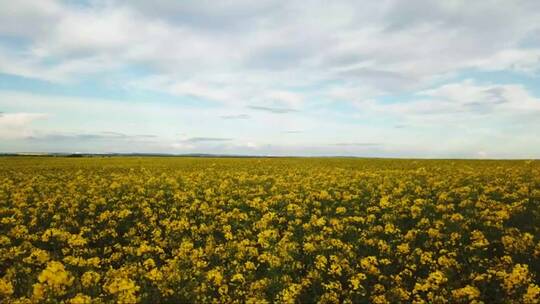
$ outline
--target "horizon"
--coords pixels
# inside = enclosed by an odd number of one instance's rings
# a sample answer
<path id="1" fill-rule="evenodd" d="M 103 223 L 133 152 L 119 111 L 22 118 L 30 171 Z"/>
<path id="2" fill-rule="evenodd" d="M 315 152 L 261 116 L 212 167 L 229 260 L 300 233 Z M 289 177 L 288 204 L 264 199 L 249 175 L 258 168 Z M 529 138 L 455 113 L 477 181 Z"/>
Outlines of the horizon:
<path id="1" fill-rule="evenodd" d="M 284 157 L 339 157 L 429 159 L 540 159 L 540 2 L 532 0 L 506 2 L 486 1 L 475 3 L 464 1 L 390 0 L 381 2 L 355 1 L 315 2 L 266 0 L 254 3 L 242 0 L 217 3 L 202 1 L 147 1 L 87 0 L 0 1 L 0 153 L 161 154 L 175 155 L 196 154 Z"/>
<path id="2" fill-rule="evenodd" d="M 454 160 L 459 161 L 463 160 L 480 161 L 539 161 L 540 158 L 471 158 L 467 157 L 447 158 L 442 157 L 438 158 L 420 157 L 388 157 L 372 156 L 350 155 L 304 155 L 290 155 L 252 154 L 226 154 L 193 152 L 189 153 L 173 153 L 151 152 L 65 152 L 0 152 L 0 157 L 30 157 L 34 156 L 38 157 L 72 157 L 76 156 L 81 157 L 97 157 L 101 156 L 112 157 L 160 157 L 201 158 L 334 158 L 338 159 L 341 158 L 393 160 L 431 160 L 436 161 L 441 160 L 446 160 L 450 161 Z"/>

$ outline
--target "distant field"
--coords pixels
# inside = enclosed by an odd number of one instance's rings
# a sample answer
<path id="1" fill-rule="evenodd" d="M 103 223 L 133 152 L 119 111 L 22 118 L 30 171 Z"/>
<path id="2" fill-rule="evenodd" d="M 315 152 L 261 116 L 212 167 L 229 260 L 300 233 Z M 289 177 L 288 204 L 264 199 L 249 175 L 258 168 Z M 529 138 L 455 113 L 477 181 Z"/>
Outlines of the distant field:
<path id="1" fill-rule="evenodd" d="M 540 303 L 540 161 L 416 160 L 314 158 L 238 159 L 216 158 L 120 158 L 0 157 L 0 302 L 100 303 L 104 302 L 183 303 L 201 302 L 236 303 L 294 302 L 303 303 Z"/>

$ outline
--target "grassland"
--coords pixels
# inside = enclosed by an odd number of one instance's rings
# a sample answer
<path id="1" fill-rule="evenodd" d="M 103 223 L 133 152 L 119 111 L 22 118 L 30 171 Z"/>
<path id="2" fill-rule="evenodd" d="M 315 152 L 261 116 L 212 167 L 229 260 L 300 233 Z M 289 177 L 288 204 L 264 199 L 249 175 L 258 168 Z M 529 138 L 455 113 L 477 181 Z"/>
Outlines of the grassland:
<path id="1" fill-rule="evenodd" d="M 376 159 L 291 159 L 136 158 L 89 158 L 1 157 L 0 165 L 0 303 L 84 303 L 133 302 L 154 303 L 233 302 L 244 303 L 285 302 L 314 303 L 540 303 L 540 163 L 535 161 L 400 160 Z"/>

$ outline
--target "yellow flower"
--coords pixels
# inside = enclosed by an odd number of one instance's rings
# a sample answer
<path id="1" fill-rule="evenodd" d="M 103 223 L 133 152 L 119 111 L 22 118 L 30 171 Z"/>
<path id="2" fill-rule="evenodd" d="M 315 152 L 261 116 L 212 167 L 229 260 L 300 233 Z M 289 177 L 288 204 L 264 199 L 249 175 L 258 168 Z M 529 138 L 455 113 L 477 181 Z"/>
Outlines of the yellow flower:
<path id="1" fill-rule="evenodd" d="M 427 279 L 423 282 L 422 283 L 418 282 L 415 285 L 414 290 L 413 288 L 413 293 L 426 292 L 430 291 L 431 290 L 438 290 L 441 286 L 443 284 L 447 282 L 447 278 L 446 277 L 441 271 L 435 271 L 430 273 Z"/>
<path id="2" fill-rule="evenodd" d="M 32 250 L 31 255 L 26 258 L 22 260 L 26 263 L 42 265 L 49 261 L 50 258 L 48 252 L 44 250 L 37 248 L 32 248 Z"/>
<path id="3" fill-rule="evenodd" d="M 353 290 L 357 290 L 363 288 L 361 284 L 363 281 L 367 279 L 366 275 L 362 273 L 359 273 L 355 275 L 349 280 L 353 289 Z"/>
<path id="4" fill-rule="evenodd" d="M 97 285 L 99 282 L 101 277 L 100 274 L 93 271 L 86 271 L 81 277 L 81 282 L 83 286 L 87 288 Z"/>
<path id="5" fill-rule="evenodd" d="M 419 217 L 422 211 L 423 210 L 419 207 L 417 206 L 413 206 L 410 208 L 410 212 L 412 216 L 413 219 L 414 217 L 414 219 Z"/>
<path id="6" fill-rule="evenodd" d="M 380 199 L 379 204 L 379 206 L 384 209 L 389 207 L 390 205 L 390 200 L 388 196 L 384 196 Z"/>
<path id="7" fill-rule="evenodd" d="M 0 302 L 19 304 L 40 303 L 163 303 L 167 302 L 224 303 L 359 303 L 479 303 L 495 294 L 498 302 L 540 304 L 540 291 L 535 263 L 540 257 L 540 243 L 536 234 L 538 214 L 529 210 L 540 197 L 540 163 L 457 161 L 326 159 L 292 159 L 92 158 L 70 159 L 59 158 L 0 158 Z M 519 221 L 525 214 L 530 221 Z M 493 256 L 487 249 L 497 249 Z"/>
<path id="8" fill-rule="evenodd" d="M 245 281 L 244 276 L 242 274 L 238 273 L 237 273 L 233 275 L 231 279 L 231 282 L 237 282 L 244 283 Z"/>
<path id="9" fill-rule="evenodd" d="M 155 267 L 156 266 L 154 260 L 151 258 L 149 258 L 143 262 L 143 266 L 147 269 L 151 269 Z"/>
<path id="10" fill-rule="evenodd" d="M 315 245 L 314 244 L 310 242 L 307 242 L 303 244 L 303 248 L 306 252 L 310 253 L 315 251 L 316 249 Z"/>
<path id="11" fill-rule="evenodd" d="M 325 225 L 326 223 L 326 221 L 324 217 L 319 217 L 319 218 L 315 220 L 314 225 L 318 227 L 321 227 Z"/>
<path id="12" fill-rule="evenodd" d="M 384 232 L 388 234 L 393 234 L 400 231 L 397 229 L 396 229 L 395 225 L 394 225 L 390 223 L 389 223 L 385 225 Z"/>
<path id="13" fill-rule="evenodd" d="M 320 270 L 325 269 L 327 265 L 327 258 L 325 256 L 319 255 L 318 255 L 315 260 L 315 267 Z"/>
<path id="14" fill-rule="evenodd" d="M 40 301 L 44 299 L 45 295 L 45 287 L 43 284 L 39 283 L 35 283 L 34 285 L 33 283 L 32 299 L 39 302 Z"/>
<path id="15" fill-rule="evenodd" d="M 210 282 L 213 282 L 215 286 L 220 286 L 223 280 L 223 276 L 220 270 L 218 269 L 212 269 L 207 273 L 207 277 Z"/>
<path id="16" fill-rule="evenodd" d="M 161 272 L 157 268 L 153 268 L 153 269 L 149 271 L 146 275 L 147 278 L 152 281 L 158 281 L 162 280 L 163 276 Z"/>
<path id="17" fill-rule="evenodd" d="M 5 297 L 9 296 L 14 293 L 13 286 L 10 281 L 3 278 L 0 278 L 0 295 L 1 295 Z"/>
<path id="18" fill-rule="evenodd" d="M 480 296 L 480 291 L 475 287 L 470 285 L 466 285 L 465 287 L 458 289 L 452 291 L 452 295 L 457 299 L 463 299 L 468 301 L 472 301 L 478 299 Z"/>
<path id="19" fill-rule="evenodd" d="M 433 228 L 429 228 L 427 232 L 430 238 L 432 239 L 436 239 L 440 237 L 440 233 L 438 229 Z"/>
<path id="20" fill-rule="evenodd" d="M 321 200 L 331 200 L 332 198 L 332 197 L 327 191 L 323 190 L 319 192 L 318 198 Z"/>
<path id="21" fill-rule="evenodd" d="M 128 278 L 117 277 L 104 286 L 104 289 L 109 293 L 116 296 L 118 303 L 133 303 L 137 302 L 137 293 L 140 287 L 135 284 L 135 282 Z"/>
<path id="22" fill-rule="evenodd" d="M 378 304 L 384 304 L 391 303 L 386 299 L 385 295 L 376 295 L 372 297 L 371 298 L 371 303 Z"/>
<path id="23" fill-rule="evenodd" d="M 336 210 L 336 214 L 342 214 L 346 213 L 347 209 L 344 207 L 337 207 Z"/>
<path id="24" fill-rule="evenodd" d="M 457 213 L 454 213 L 450 218 L 451 221 L 455 222 L 459 222 L 463 220 L 464 218 L 461 214 Z"/>
<path id="25" fill-rule="evenodd" d="M 66 271 L 63 264 L 56 261 L 52 261 L 48 263 L 46 268 L 42 271 L 38 277 L 39 285 L 42 287 L 37 287 L 38 291 L 37 290 L 38 295 L 41 294 L 43 288 L 44 288 L 54 294 L 63 295 L 66 291 L 67 287 L 71 286 L 74 279 L 68 271 Z"/>
<path id="26" fill-rule="evenodd" d="M 375 275 L 379 273 L 379 271 L 377 267 L 378 266 L 378 262 L 377 257 L 373 256 L 367 256 L 369 257 L 365 257 L 360 260 L 360 264 L 362 268 L 363 269 L 370 274 L 371 274 Z"/>
<path id="27" fill-rule="evenodd" d="M 71 304 L 91 304 L 92 302 L 91 296 L 90 298 L 89 296 L 79 293 L 76 296 L 68 300 L 68 303 Z"/>
<path id="28" fill-rule="evenodd" d="M 257 269 L 256 265 L 252 262 L 251 261 L 247 261 L 244 265 L 245 269 L 248 270 L 255 270 Z"/>
<path id="29" fill-rule="evenodd" d="M 148 252 L 150 252 L 154 249 L 146 243 L 142 243 L 137 249 L 136 252 L 137 256 L 140 256 Z"/>
<path id="30" fill-rule="evenodd" d="M 474 248 L 481 248 L 485 247 L 489 245 L 489 241 L 486 239 L 484 235 L 481 231 L 476 230 L 471 233 L 471 246 Z"/>
<path id="31" fill-rule="evenodd" d="M 291 284 L 281 292 L 280 297 L 280 302 L 285 303 L 290 303 L 292 304 L 296 302 L 296 298 L 300 293 L 302 289 L 302 285 L 298 284 Z"/>
<path id="32" fill-rule="evenodd" d="M 402 254 L 408 254 L 410 251 L 409 245 L 408 243 L 404 243 L 397 246 L 397 251 Z"/>
<path id="33" fill-rule="evenodd" d="M 516 264 L 512 270 L 513 271 L 505 276 L 502 285 L 503 289 L 509 294 L 515 293 L 516 289 L 529 283 L 531 279 L 529 275 L 528 265 L 520 264 Z"/>
<path id="34" fill-rule="evenodd" d="M 504 246 L 506 251 L 513 254 L 524 253 L 526 252 L 528 248 L 532 248 L 534 245 L 534 238 L 532 234 L 528 233 L 524 233 L 522 234 L 514 230 L 510 230 L 511 235 L 506 235 L 501 238 L 501 242 L 502 242 Z"/>
<path id="35" fill-rule="evenodd" d="M 86 245 L 87 244 L 87 240 L 83 237 L 80 235 L 72 235 L 68 240 L 68 242 L 69 246 L 74 247 L 82 247 Z"/>
<path id="36" fill-rule="evenodd" d="M 526 304 L 535 304 L 540 303 L 540 288 L 538 285 L 534 284 L 530 284 L 527 289 L 527 290 L 523 296 L 523 303 Z"/>

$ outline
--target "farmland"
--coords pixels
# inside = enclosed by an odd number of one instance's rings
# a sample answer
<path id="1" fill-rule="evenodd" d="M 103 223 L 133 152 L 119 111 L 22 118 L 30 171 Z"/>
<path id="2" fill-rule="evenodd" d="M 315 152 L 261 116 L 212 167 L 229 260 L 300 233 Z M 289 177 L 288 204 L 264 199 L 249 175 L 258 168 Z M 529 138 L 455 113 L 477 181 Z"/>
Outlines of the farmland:
<path id="1" fill-rule="evenodd" d="M 0 164 L 0 303 L 58 302 L 75 303 L 184 303 L 188 302 L 249 303 L 282 302 L 297 303 L 540 303 L 540 161 L 410 160 L 326 158 L 150 158 L 126 157 L 98 158 L 2 157 Z"/>

